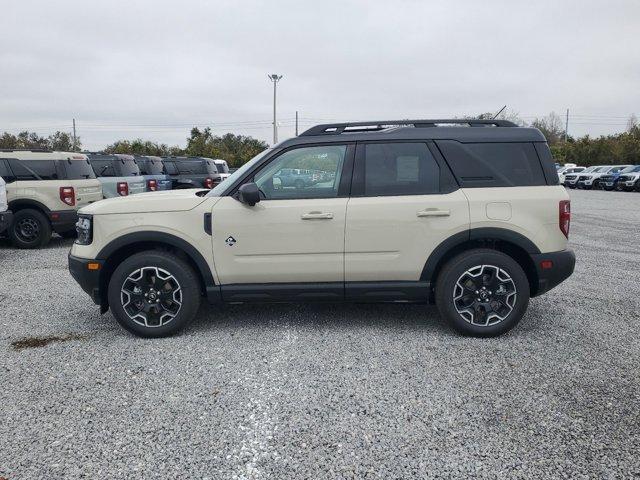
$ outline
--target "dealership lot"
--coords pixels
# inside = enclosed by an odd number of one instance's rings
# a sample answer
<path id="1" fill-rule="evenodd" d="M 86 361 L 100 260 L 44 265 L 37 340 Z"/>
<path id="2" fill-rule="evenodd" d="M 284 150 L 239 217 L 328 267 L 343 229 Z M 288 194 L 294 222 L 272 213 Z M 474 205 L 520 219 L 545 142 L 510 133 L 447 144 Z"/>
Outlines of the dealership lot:
<path id="1" fill-rule="evenodd" d="M 574 275 L 550 293 L 533 300 L 521 324 L 506 336 L 484 340 L 461 337 L 448 330 L 433 307 L 419 305 L 241 305 L 201 310 L 198 320 L 180 337 L 144 341 L 123 331 L 109 313 L 102 316 L 66 271 L 66 258 L 71 242 L 57 237 L 41 251 L 14 250 L 0 240 L 0 432 L 0 478 L 125 478 L 144 475 L 162 478 L 309 478 L 443 476 L 617 477 L 640 475 L 640 345 L 639 341 L 640 215 L 637 193 L 571 191 L 573 213 L 571 243 L 579 258 Z"/>

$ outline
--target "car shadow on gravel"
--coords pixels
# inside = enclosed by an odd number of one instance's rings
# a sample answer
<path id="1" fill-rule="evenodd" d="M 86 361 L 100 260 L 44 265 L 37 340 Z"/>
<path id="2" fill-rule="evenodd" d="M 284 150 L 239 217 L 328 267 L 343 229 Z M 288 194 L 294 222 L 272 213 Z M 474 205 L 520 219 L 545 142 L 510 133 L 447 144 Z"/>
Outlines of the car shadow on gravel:
<path id="1" fill-rule="evenodd" d="M 59 236 L 54 233 L 49 243 L 45 246 L 38 249 L 39 250 L 48 250 L 62 248 L 71 248 L 75 239 L 71 238 L 66 239 Z M 0 250 L 17 250 L 27 252 L 31 250 L 25 249 L 17 249 L 13 247 L 7 237 L 0 237 Z"/>

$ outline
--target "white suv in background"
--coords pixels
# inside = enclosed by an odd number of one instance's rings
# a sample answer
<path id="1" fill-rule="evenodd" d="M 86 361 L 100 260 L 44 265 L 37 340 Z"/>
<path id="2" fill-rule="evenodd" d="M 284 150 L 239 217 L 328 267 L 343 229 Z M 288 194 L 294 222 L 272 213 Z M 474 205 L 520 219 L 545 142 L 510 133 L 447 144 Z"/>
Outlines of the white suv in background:
<path id="1" fill-rule="evenodd" d="M 586 170 L 586 167 L 577 166 L 574 166 L 570 167 L 564 167 L 558 170 L 559 183 L 562 185 L 565 185 L 565 176 L 568 175 L 580 173 Z"/>
<path id="2" fill-rule="evenodd" d="M 104 312 L 110 308 L 121 326 L 140 336 L 157 337 L 175 333 L 194 319 L 202 296 L 212 303 L 283 301 L 434 302 L 447 322 L 465 335 L 496 336 L 512 328 L 524 316 L 530 297 L 544 293 L 566 279 L 573 271 L 576 256 L 567 247 L 570 217 L 570 198 L 558 179 L 551 153 L 541 131 L 500 120 L 403 120 L 319 125 L 260 154 L 211 191 L 200 189 L 150 193 L 132 197 L 108 199 L 80 210 L 77 239 L 68 257 L 71 274 Z M 318 181 L 300 184 L 276 182 L 282 170 L 312 170 Z"/>
<path id="3" fill-rule="evenodd" d="M 579 174 L 578 175 L 576 187 L 578 188 L 591 189 L 600 187 L 600 178 L 604 175 L 620 172 L 631 165 L 616 165 L 614 166 L 603 166 L 595 167 L 591 172 L 584 171 Z"/>

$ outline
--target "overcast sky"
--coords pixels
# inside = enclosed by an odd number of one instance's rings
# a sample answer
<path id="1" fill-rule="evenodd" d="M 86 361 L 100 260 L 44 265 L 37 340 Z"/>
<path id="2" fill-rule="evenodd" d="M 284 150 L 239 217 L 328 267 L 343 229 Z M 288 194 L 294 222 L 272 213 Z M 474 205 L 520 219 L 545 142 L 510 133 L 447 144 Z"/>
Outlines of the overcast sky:
<path id="1" fill-rule="evenodd" d="M 74 117 L 85 148 L 98 149 L 117 139 L 138 137 L 183 146 L 191 125 L 211 125 L 215 134 L 230 132 L 252 135 L 271 142 L 272 85 L 267 78 L 268 72 L 285 75 L 279 84 L 278 112 L 281 140 L 293 135 L 294 112 L 299 109 L 302 128 L 325 121 L 458 116 L 498 110 L 504 104 L 527 120 L 555 111 L 563 116 L 566 108 L 570 109 L 569 133 L 595 135 L 623 130 L 630 113 L 640 114 L 640 0 L 598 1 L 453 1 L 302 1 L 213 1 L 173 0 L 119 1 L 13 0 L 3 3 L 0 27 L 0 131 L 34 130 L 43 135 L 69 128 Z"/>

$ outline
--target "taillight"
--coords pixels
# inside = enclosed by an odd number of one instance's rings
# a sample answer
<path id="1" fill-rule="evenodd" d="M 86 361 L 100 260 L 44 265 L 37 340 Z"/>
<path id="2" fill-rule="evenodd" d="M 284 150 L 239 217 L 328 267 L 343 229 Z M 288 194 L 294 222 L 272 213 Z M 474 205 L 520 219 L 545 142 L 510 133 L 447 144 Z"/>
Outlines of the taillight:
<path id="1" fill-rule="evenodd" d="M 118 182 L 117 187 L 117 193 L 121 196 L 127 196 L 129 192 L 128 186 L 128 182 Z"/>
<path id="2" fill-rule="evenodd" d="M 211 178 L 206 178 L 204 181 L 204 186 L 209 189 L 213 188 L 214 184 L 213 179 Z"/>
<path id="3" fill-rule="evenodd" d="M 75 196 L 75 192 L 73 187 L 60 187 L 59 192 L 60 200 L 66 204 L 70 206 L 75 206 L 76 201 Z"/>
<path id="4" fill-rule="evenodd" d="M 569 234 L 570 226 L 571 213 L 570 204 L 570 200 L 563 200 L 559 202 L 559 227 L 563 234 L 568 238 Z"/>
<path id="5" fill-rule="evenodd" d="M 157 184 L 156 180 L 150 179 L 152 180 L 148 180 L 147 186 L 149 191 L 156 191 L 157 189 Z"/>

